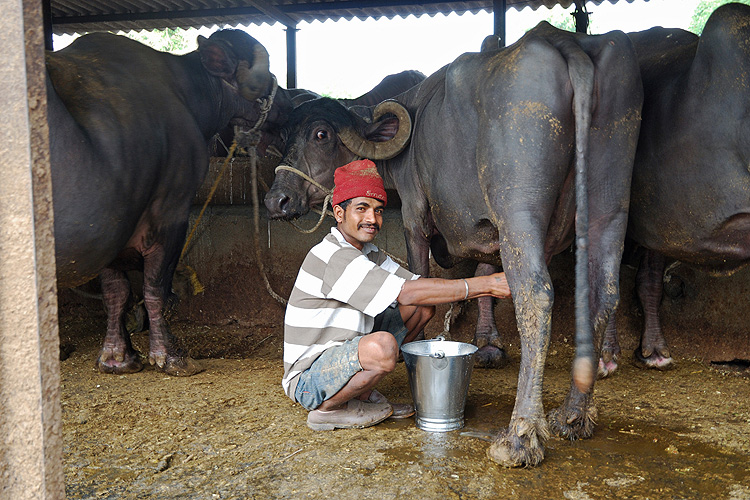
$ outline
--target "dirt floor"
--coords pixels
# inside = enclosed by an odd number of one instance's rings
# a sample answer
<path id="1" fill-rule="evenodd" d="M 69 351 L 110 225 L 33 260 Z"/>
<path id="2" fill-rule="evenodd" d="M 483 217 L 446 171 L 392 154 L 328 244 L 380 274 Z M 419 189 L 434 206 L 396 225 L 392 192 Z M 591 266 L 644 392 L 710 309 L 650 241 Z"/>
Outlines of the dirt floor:
<path id="1" fill-rule="evenodd" d="M 464 432 L 494 433 L 509 421 L 515 396 L 519 356 L 517 336 L 511 328 L 506 340 L 512 363 L 503 370 L 474 370 L 467 397 L 465 429 L 446 433 L 428 433 L 416 427 L 413 420 L 387 422 L 368 429 L 313 432 L 305 426 L 306 411 L 289 400 L 280 388 L 283 308 L 258 290 L 251 321 L 226 316 L 223 324 L 198 321 L 183 310 L 172 327 L 206 371 L 189 378 L 171 378 L 149 367 L 131 376 L 100 375 L 94 367 L 105 324 L 101 304 L 92 299 L 61 297 L 61 343 L 74 349 L 69 359 L 61 363 L 65 476 L 67 497 L 73 499 L 255 499 L 342 498 L 473 499 L 496 498 L 544 499 L 750 499 L 750 379 L 744 364 L 717 365 L 695 355 L 701 347 L 672 341 L 677 363 L 673 370 L 661 372 L 639 370 L 628 361 L 638 338 L 633 328 L 622 331 L 624 358 L 615 377 L 597 383 L 596 398 L 600 417 L 594 437 L 581 442 L 550 440 L 543 464 L 531 469 L 504 469 L 484 457 L 489 443 Z M 545 375 L 544 401 L 547 412 L 560 404 L 567 392 L 572 354 L 570 322 L 564 318 L 553 321 L 553 337 Z M 379 390 L 396 402 L 411 400 L 405 367 L 402 362 Z M 454 340 L 471 341 L 475 311 L 472 304 L 452 328 Z M 134 343 L 142 353 L 147 352 L 147 332 L 133 334 Z M 440 332 L 441 320 L 436 318 L 427 337 Z M 619 315 L 630 315 L 633 308 L 623 307 Z M 570 309 L 561 298 L 559 308 Z"/>

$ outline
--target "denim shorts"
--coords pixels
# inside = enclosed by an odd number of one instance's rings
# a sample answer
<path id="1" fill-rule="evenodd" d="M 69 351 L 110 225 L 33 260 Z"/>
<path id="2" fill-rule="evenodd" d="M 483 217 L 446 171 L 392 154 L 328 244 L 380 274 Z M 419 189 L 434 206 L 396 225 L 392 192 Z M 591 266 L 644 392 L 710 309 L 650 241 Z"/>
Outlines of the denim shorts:
<path id="1" fill-rule="evenodd" d="M 341 390 L 355 374 L 363 369 L 358 359 L 358 345 L 363 336 L 357 336 L 339 345 L 330 348 L 323 352 L 307 370 L 300 374 L 295 392 L 295 399 L 304 407 L 309 410 L 315 409 L 321 404 Z M 389 307 L 375 318 L 373 331 L 387 331 L 395 336 L 399 348 L 403 342 L 407 333 L 398 307 Z"/>

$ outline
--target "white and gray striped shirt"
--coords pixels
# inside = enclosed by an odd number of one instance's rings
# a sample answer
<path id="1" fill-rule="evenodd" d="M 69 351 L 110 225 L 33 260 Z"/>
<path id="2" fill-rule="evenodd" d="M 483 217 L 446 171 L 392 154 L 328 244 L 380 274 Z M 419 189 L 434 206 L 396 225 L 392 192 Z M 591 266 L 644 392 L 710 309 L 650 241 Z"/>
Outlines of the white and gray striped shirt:
<path id="1" fill-rule="evenodd" d="M 326 237 L 309 251 L 300 269 L 286 309 L 284 325 L 284 373 L 282 385 L 286 394 L 293 399 L 299 375 L 308 368 L 326 349 L 341 344 L 345 341 L 371 332 L 375 317 L 396 301 L 405 280 L 420 278 L 401 267 L 371 243 L 366 243 L 361 251 L 347 242 L 335 226 Z"/>

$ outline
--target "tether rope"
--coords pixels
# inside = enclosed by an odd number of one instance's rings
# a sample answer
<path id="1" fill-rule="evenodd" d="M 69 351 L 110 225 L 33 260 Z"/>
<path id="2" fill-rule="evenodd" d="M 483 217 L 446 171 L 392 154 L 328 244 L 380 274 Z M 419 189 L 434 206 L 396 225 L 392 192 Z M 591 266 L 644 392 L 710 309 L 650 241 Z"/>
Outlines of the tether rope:
<path id="1" fill-rule="evenodd" d="M 260 128 L 265 121 L 272 107 L 274 99 L 278 89 L 276 77 L 272 75 L 272 91 L 267 97 L 255 99 L 259 106 L 259 117 L 255 124 L 247 135 L 252 138 L 250 143 L 251 157 L 251 169 L 256 170 L 255 163 L 257 155 L 255 150 L 260 138 Z M 237 147 L 237 140 L 235 138 L 231 147 L 215 181 L 214 182 L 205 202 L 184 244 L 178 261 L 181 262 L 194 235 L 206 209 L 211 200 L 226 169 L 232 158 Z M 188 271 L 194 295 L 203 292 L 204 288 L 198 279 L 197 274 L 192 267 L 185 265 L 185 269 Z M 254 195 L 257 199 L 257 182 L 253 188 Z M 237 136 L 237 130 L 235 126 L 235 137 Z"/>
<path id="2" fill-rule="evenodd" d="M 301 228 L 292 221 L 287 221 L 301 233 L 310 234 L 320 227 L 326 215 L 333 217 L 333 213 L 327 210 L 327 206 L 332 201 L 333 190 L 327 188 L 305 173 L 298 169 L 287 165 L 278 165 L 275 170 L 275 174 L 280 170 L 285 170 L 296 174 L 317 187 L 327 195 L 324 201 L 322 210 L 312 209 L 314 211 L 321 214 L 321 216 L 317 224 L 312 229 L 305 229 Z M 408 269 L 408 265 L 404 261 L 384 250 L 379 248 L 379 250 L 396 262 L 405 269 Z"/>
<path id="3" fill-rule="evenodd" d="M 313 211 L 320 213 L 320 217 L 316 225 L 309 229 L 302 228 L 292 221 L 287 221 L 300 232 L 305 234 L 309 234 L 314 232 L 321 226 L 326 215 L 333 217 L 333 213 L 327 210 L 328 205 L 331 203 L 333 192 L 332 190 L 327 188 L 308 175 L 296 168 L 286 165 L 278 165 L 273 173 L 278 173 L 279 170 L 284 170 L 292 172 L 298 175 L 315 186 L 326 194 L 323 204 L 323 208 L 319 211 L 313 208 Z"/>

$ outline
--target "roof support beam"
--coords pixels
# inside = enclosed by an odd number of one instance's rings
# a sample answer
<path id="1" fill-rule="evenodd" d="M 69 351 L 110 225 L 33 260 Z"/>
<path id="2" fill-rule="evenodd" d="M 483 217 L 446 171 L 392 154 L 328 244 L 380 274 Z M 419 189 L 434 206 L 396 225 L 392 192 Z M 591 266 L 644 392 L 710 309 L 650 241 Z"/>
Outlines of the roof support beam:
<path id="1" fill-rule="evenodd" d="M 250 4 L 256 7 L 261 11 L 286 27 L 287 63 L 287 89 L 296 88 L 296 39 L 297 25 L 296 21 L 278 8 L 272 5 L 267 0 L 250 0 Z"/>
<path id="2" fill-rule="evenodd" d="M 287 88 L 292 89 L 297 87 L 296 62 L 296 35 L 297 29 L 293 27 L 287 27 L 286 30 L 287 56 Z"/>
<path id="3" fill-rule="evenodd" d="M 493 0 L 494 26 L 494 33 L 498 38 L 499 47 L 504 47 L 507 45 L 506 32 L 506 13 L 507 9 L 506 0 Z"/>
<path id="4" fill-rule="evenodd" d="M 42 0 L 42 12 L 44 35 L 44 46 L 45 50 L 53 50 L 53 37 L 51 15 L 51 0 Z"/>
<path id="5" fill-rule="evenodd" d="M 573 15 L 575 22 L 576 32 L 585 34 L 588 32 L 589 20 L 590 13 L 587 11 L 584 0 L 575 0 L 575 9 L 572 15 Z"/>

